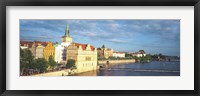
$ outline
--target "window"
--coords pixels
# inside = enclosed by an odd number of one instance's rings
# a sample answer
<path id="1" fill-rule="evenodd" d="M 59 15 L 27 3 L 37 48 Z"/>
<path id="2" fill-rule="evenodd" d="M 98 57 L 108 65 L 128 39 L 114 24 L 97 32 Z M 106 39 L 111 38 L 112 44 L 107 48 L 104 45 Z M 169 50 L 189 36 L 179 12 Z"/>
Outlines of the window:
<path id="1" fill-rule="evenodd" d="M 91 61 L 91 57 L 86 57 L 85 60 L 87 61 Z"/>

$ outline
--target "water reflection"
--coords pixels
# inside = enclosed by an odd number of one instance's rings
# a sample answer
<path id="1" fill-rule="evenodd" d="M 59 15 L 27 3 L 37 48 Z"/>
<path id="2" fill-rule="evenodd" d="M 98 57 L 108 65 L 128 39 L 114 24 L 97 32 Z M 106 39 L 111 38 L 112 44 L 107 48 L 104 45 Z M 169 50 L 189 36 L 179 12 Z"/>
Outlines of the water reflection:
<path id="1" fill-rule="evenodd" d="M 123 64 L 109 64 L 108 68 L 107 68 L 103 70 L 99 70 L 86 72 L 73 75 L 74 76 L 180 76 L 180 62 L 169 62 L 157 61 L 153 61 L 155 62 L 145 63 L 141 63 Z"/>

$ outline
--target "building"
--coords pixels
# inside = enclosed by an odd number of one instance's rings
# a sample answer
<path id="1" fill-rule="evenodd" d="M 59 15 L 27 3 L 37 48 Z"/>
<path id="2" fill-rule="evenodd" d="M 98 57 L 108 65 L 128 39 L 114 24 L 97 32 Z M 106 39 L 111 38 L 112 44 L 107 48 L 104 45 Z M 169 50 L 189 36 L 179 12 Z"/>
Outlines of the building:
<path id="1" fill-rule="evenodd" d="M 33 41 L 33 42 L 30 42 L 30 41 L 20 41 L 20 47 L 21 49 L 29 49 L 34 57 L 34 58 L 37 58 L 37 56 L 41 57 L 41 56 L 43 57 L 42 55 L 43 55 L 43 52 L 41 54 L 37 52 L 37 46 L 40 45 L 40 48 L 42 45 L 43 47 L 47 45 L 47 42 Z M 37 53 L 37 56 L 36 56 Z M 40 54 L 40 56 L 39 55 Z M 41 50 L 40 50 L 41 51 Z M 41 55 L 42 54 L 42 55 Z"/>
<path id="2" fill-rule="evenodd" d="M 146 56 L 146 54 L 144 50 L 139 50 L 138 52 L 132 53 L 131 52 L 132 56 L 140 57 L 142 57 Z"/>
<path id="3" fill-rule="evenodd" d="M 35 59 L 36 55 L 36 50 L 37 44 L 34 42 L 33 42 L 31 47 L 30 50 L 32 54 L 32 55 Z"/>
<path id="4" fill-rule="evenodd" d="M 113 57 L 116 57 L 125 58 L 125 53 L 123 52 L 113 52 Z"/>
<path id="5" fill-rule="evenodd" d="M 44 58 L 48 61 L 49 57 L 52 56 L 53 56 L 54 59 L 55 53 L 55 48 L 51 42 L 48 42 L 47 46 L 44 48 L 44 53 L 43 54 Z"/>
<path id="6" fill-rule="evenodd" d="M 56 45 L 55 46 L 55 57 L 54 58 L 57 63 L 59 63 L 63 60 L 61 58 L 62 54 L 60 53 L 62 53 L 61 46 L 60 44 Z"/>
<path id="7" fill-rule="evenodd" d="M 26 41 L 20 41 L 20 48 L 23 49 L 27 49 L 31 48 L 32 44 L 32 42 Z"/>
<path id="8" fill-rule="evenodd" d="M 62 36 L 62 41 L 61 45 L 57 45 L 55 49 L 55 60 L 57 63 L 61 63 L 65 64 L 66 62 L 66 56 L 67 48 L 72 42 L 72 37 L 70 37 L 69 32 L 69 27 L 67 24 L 67 27 L 66 27 L 64 36 Z"/>
<path id="9" fill-rule="evenodd" d="M 71 59 L 75 60 L 75 63 L 77 70 L 78 73 L 83 72 L 94 70 L 98 69 L 97 68 L 97 49 L 89 44 L 84 44 L 74 43 L 70 45 L 69 45 L 67 49 L 67 58 L 66 58 L 67 60 Z"/>
<path id="10" fill-rule="evenodd" d="M 54 60 L 58 63 L 60 63 L 61 57 L 60 58 L 61 54 L 61 47 L 60 49 L 61 45 L 60 44 L 56 44 L 54 45 L 55 49 L 55 55 Z"/>
<path id="11" fill-rule="evenodd" d="M 43 45 L 39 44 L 38 45 L 36 48 L 36 57 L 34 58 L 44 58 L 44 55 L 43 57 L 44 53 L 44 49 L 45 47 Z"/>
<path id="12" fill-rule="evenodd" d="M 113 50 L 109 48 L 106 48 L 105 45 L 102 45 L 102 47 L 97 49 L 98 53 L 100 57 L 108 58 L 112 56 L 113 56 Z"/>
<path id="13" fill-rule="evenodd" d="M 62 36 L 62 43 L 66 43 L 68 46 L 72 41 L 72 39 L 69 34 L 69 27 L 68 24 L 65 30 L 65 34 L 66 35 Z"/>

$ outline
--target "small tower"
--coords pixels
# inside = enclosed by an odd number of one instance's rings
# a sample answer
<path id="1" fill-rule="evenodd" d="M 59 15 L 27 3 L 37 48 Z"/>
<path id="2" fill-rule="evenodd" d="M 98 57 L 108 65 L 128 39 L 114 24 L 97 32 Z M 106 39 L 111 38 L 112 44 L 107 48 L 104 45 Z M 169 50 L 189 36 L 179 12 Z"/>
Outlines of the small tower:
<path id="1" fill-rule="evenodd" d="M 65 43 L 69 42 L 70 44 L 72 41 L 72 39 L 69 34 L 69 26 L 68 23 L 65 30 L 65 34 L 66 35 L 62 36 L 62 42 Z"/>

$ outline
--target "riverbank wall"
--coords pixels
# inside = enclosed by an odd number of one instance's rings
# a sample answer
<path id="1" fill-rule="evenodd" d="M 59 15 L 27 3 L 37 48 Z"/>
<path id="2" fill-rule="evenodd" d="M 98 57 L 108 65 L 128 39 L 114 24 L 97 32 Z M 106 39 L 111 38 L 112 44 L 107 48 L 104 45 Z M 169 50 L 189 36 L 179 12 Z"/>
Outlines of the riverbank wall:
<path id="1" fill-rule="evenodd" d="M 63 70 L 52 72 L 43 73 L 32 75 L 30 76 L 64 76 L 71 75 L 83 72 L 83 70 L 77 69 L 69 70 L 71 69 L 63 69 Z M 104 60 L 98 61 L 98 64 L 122 64 L 131 63 L 135 63 L 135 59 L 132 59 L 128 60 Z M 93 70 L 98 70 L 99 69 L 97 65 L 97 68 Z M 86 72 L 85 70 L 84 72 Z"/>
<path id="2" fill-rule="evenodd" d="M 30 76 L 64 76 L 76 73 L 75 70 L 65 69 L 63 70 L 51 72 L 43 73 L 32 75 Z"/>
<path id="3" fill-rule="evenodd" d="M 135 63 L 137 61 L 135 59 L 131 59 L 129 60 L 102 60 L 98 61 L 98 64 L 118 64 L 131 63 Z"/>

